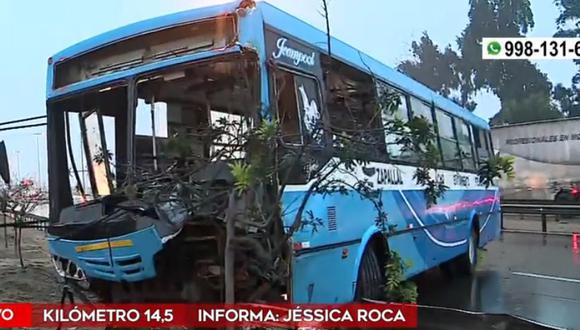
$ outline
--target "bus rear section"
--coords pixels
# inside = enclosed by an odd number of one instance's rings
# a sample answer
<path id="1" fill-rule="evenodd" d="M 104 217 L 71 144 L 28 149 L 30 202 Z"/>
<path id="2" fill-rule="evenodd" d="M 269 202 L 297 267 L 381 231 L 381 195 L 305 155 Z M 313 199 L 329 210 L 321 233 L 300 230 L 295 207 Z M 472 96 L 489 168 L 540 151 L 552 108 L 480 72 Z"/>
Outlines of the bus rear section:
<path id="1" fill-rule="evenodd" d="M 340 168 L 328 179 L 346 183 L 346 192 L 310 196 L 305 209 L 309 211 L 309 218 L 318 220 L 318 224 L 310 224 L 293 235 L 294 261 L 292 265 L 292 296 L 294 301 L 302 303 L 353 301 L 362 297 L 380 299 L 384 298 L 385 266 L 394 252 L 406 263 L 405 275 L 408 279 L 436 266 L 452 264 L 464 273 L 470 274 L 475 271 L 478 249 L 500 236 L 499 192 L 495 186 L 485 187 L 477 171 L 494 155 L 487 123 L 454 104 L 426 91 L 424 86 L 409 82 L 409 78 L 391 71 L 372 60 L 355 56 L 342 60 L 339 46 L 331 59 L 291 36 L 266 27 L 267 53 L 276 65 L 270 71 L 270 88 L 278 103 L 275 108 L 288 143 L 299 145 L 306 142 L 308 129 L 307 120 L 314 103 L 325 118 L 330 135 L 347 136 L 363 127 L 373 134 L 375 147 L 366 162 L 351 168 Z M 414 176 L 419 165 L 419 157 L 394 143 L 396 136 L 384 133 L 389 118 L 378 116 L 373 110 L 379 103 L 377 91 L 386 90 L 397 95 L 399 107 L 392 115 L 405 122 L 420 116 L 435 128 L 441 160 L 437 167 L 430 174 L 449 189 L 430 206 L 425 194 L 425 187 L 418 184 Z M 298 178 L 284 190 L 285 225 L 290 226 L 313 181 L 306 177 Z M 368 180 L 374 189 L 380 190 L 380 201 L 387 215 L 385 222 L 377 221 L 379 214 L 375 205 L 352 189 L 360 179 Z M 316 65 L 312 66 L 304 61 L 293 61 L 291 54 L 303 59 L 313 53 Z M 330 138 L 333 149 L 340 154 L 341 147 Z M 389 72 L 383 76 L 377 73 Z"/>

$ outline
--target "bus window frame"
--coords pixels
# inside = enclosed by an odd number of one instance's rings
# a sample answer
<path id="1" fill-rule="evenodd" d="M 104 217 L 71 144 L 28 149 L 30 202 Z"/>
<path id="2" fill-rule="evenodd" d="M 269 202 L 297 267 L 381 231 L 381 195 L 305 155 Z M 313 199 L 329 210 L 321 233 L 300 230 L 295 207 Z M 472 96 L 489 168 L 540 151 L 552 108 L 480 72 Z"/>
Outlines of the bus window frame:
<path id="1" fill-rule="evenodd" d="M 474 148 L 474 152 L 476 163 L 476 168 L 479 169 L 481 163 L 480 158 L 479 151 L 476 145 L 475 140 L 475 129 L 479 129 L 480 128 L 476 128 L 473 124 L 469 124 L 469 130 L 472 142 L 473 148 Z"/>
<path id="2" fill-rule="evenodd" d="M 321 121 L 323 124 L 326 131 L 329 126 L 327 122 L 328 118 L 326 103 L 323 97 L 322 89 L 323 85 L 320 79 L 316 74 L 298 69 L 277 61 L 273 62 L 275 63 L 268 66 L 268 78 L 270 94 L 270 108 L 274 108 L 274 112 L 270 111 L 271 118 L 278 120 L 279 111 L 276 97 L 277 93 L 275 74 L 277 70 L 283 71 L 287 73 L 300 76 L 314 80 L 317 86 L 317 91 L 320 102 L 320 107 L 319 111 L 321 116 Z M 297 107 L 299 118 L 301 142 L 300 144 L 282 142 L 289 146 L 299 147 L 305 145 L 304 124 L 302 120 L 302 111 Z M 327 133 L 324 133 L 322 144 L 323 145 L 327 142 L 329 138 Z M 297 106 L 299 103 L 299 98 L 297 93 L 295 95 Z"/>
<path id="3" fill-rule="evenodd" d="M 415 110 L 413 110 L 413 101 L 412 103 L 413 98 L 423 105 L 427 105 L 429 107 L 431 115 L 431 120 L 430 124 L 433 126 L 436 120 L 435 117 L 433 104 L 431 102 L 427 102 L 424 100 L 413 95 L 409 95 L 409 106 L 411 113 L 410 118 L 412 119 L 415 115 Z"/>
<path id="4" fill-rule="evenodd" d="M 437 169 L 442 169 L 446 170 L 443 154 L 442 146 L 440 138 L 439 125 L 438 119 L 436 114 L 437 108 L 434 102 L 433 103 L 432 101 L 431 106 L 433 121 L 433 130 L 436 137 L 436 141 L 440 159 L 439 160 L 438 164 L 440 164 Z"/>
<path id="5" fill-rule="evenodd" d="M 256 75 L 256 82 L 260 87 L 262 84 L 261 73 L 262 67 L 259 63 L 258 53 L 253 52 L 248 53 L 243 53 L 223 54 L 194 61 L 187 62 L 174 65 L 165 66 L 152 72 L 147 72 L 141 73 L 132 77 L 127 81 L 129 86 L 128 88 L 127 99 L 129 104 L 128 109 L 128 116 L 129 126 L 127 143 L 131 144 L 129 150 L 132 154 L 128 155 L 132 161 L 131 162 L 127 172 L 131 174 L 127 179 L 132 180 L 137 163 L 136 158 L 137 155 L 136 144 L 137 131 L 136 122 L 137 115 L 139 86 L 157 76 L 165 73 L 174 71 L 185 70 L 192 67 L 222 62 L 227 60 L 236 61 L 251 61 L 250 56 L 256 55 L 255 61 L 257 70 Z M 259 123 L 261 119 L 260 110 L 256 111 L 249 111 L 247 118 L 251 120 L 255 123 Z M 261 95 L 257 95 L 258 103 L 261 99 Z M 258 88 L 258 93 L 261 93 L 261 88 Z"/>
<path id="6" fill-rule="evenodd" d="M 491 130 L 485 130 L 487 134 L 485 134 L 486 138 L 486 142 L 487 148 L 489 155 L 490 159 L 492 157 L 495 157 L 495 153 L 494 149 L 493 142 L 491 134 Z"/>
<path id="7" fill-rule="evenodd" d="M 463 170 L 462 158 L 460 152 L 460 146 L 457 134 L 456 121 L 457 117 L 450 113 L 440 108 L 434 108 L 435 116 L 437 119 L 437 111 L 448 117 L 451 121 L 451 125 L 453 133 L 453 142 L 455 142 L 456 149 L 458 153 L 458 157 L 454 160 L 459 165 L 456 167 L 448 166 L 445 159 L 442 146 L 441 139 L 448 139 L 441 136 L 439 128 L 439 120 L 437 120 L 437 136 L 439 148 L 440 149 L 441 161 L 443 165 L 440 169 L 458 172 L 465 172 L 469 173 L 475 171 Z"/>
<path id="8" fill-rule="evenodd" d="M 430 106 L 431 114 L 431 119 L 437 145 L 441 159 L 440 165 L 435 169 L 459 172 L 472 173 L 477 173 L 479 169 L 479 155 L 476 154 L 472 128 L 474 124 L 445 110 L 435 105 L 434 102 L 429 102 L 417 96 L 382 79 L 375 79 L 377 84 L 381 84 L 399 94 L 405 97 L 407 115 L 409 120 L 416 114 L 413 110 L 412 97 L 424 105 Z M 459 140 L 457 138 L 457 133 L 456 120 L 460 120 L 467 125 L 469 129 L 471 151 L 476 165 L 474 170 L 463 168 L 463 158 L 460 154 L 457 160 L 460 166 L 456 167 L 447 166 L 443 158 L 443 151 L 441 145 L 437 116 L 435 111 L 440 111 L 451 118 L 457 149 L 460 150 Z M 325 96 L 326 90 L 322 81 L 315 73 L 309 72 L 275 61 L 273 65 L 269 65 L 268 72 L 269 70 L 268 79 L 272 89 L 275 83 L 272 79 L 275 70 L 283 70 L 293 74 L 304 76 L 315 80 L 318 85 L 318 90 L 322 109 L 321 114 L 323 123 L 328 131 L 329 125 L 328 121 L 329 119 L 328 109 Z M 385 149 L 385 156 L 381 159 L 372 159 L 372 161 L 383 162 L 395 165 L 414 166 L 418 165 L 416 161 L 404 161 L 391 157 Z M 477 128 L 486 132 L 485 137 L 486 147 L 491 157 L 490 146 L 491 142 L 490 131 L 479 127 Z M 331 141 L 327 133 L 325 136 L 326 141 Z M 383 137 L 386 150 L 386 138 L 383 133 Z M 276 106 L 276 113 L 270 114 L 277 117 L 277 104 Z M 345 63 L 341 62 L 355 70 L 358 70 Z M 271 99 L 269 104 L 273 104 Z M 295 144 L 288 145 L 299 146 Z"/>
<path id="9" fill-rule="evenodd" d="M 47 136 L 48 140 L 61 139 L 65 142 L 61 150 L 55 146 L 49 145 L 50 154 L 47 160 L 50 173 L 52 168 L 59 168 L 63 166 L 70 170 L 70 175 L 61 176 L 61 171 L 54 170 L 54 177 L 58 179 L 58 189 L 49 188 L 49 193 L 59 197 L 54 206 L 50 207 L 51 212 L 58 214 L 64 208 L 75 205 L 73 197 L 74 193 L 74 186 L 81 184 L 86 195 L 99 196 L 96 191 L 96 185 L 93 180 L 94 179 L 93 170 L 89 164 L 93 161 L 87 153 L 87 142 L 82 130 L 85 125 L 83 115 L 94 112 L 99 112 L 99 108 L 95 107 L 85 111 L 65 111 L 62 104 L 77 99 L 82 106 L 84 97 L 91 94 L 97 94 L 119 88 L 126 88 L 127 95 L 126 101 L 130 100 L 131 79 L 117 79 L 74 93 L 49 99 L 46 101 L 47 115 L 51 124 L 47 126 Z M 69 140 L 66 133 L 67 119 L 70 124 L 71 117 L 64 119 L 68 116 L 73 116 L 73 112 L 77 118 L 81 135 L 80 140 L 81 152 L 79 156 L 84 159 L 89 181 L 87 185 L 82 185 L 82 179 L 78 182 L 71 168 L 73 161 L 80 174 L 84 171 L 79 164 L 79 158 L 70 159 L 68 148 Z M 116 141 L 124 141 L 124 143 L 117 143 L 114 152 L 116 156 L 115 162 L 122 163 L 130 157 L 131 150 L 127 149 L 122 152 L 118 151 L 128 148 L 130 141 L 118 140 L 116 135 Z M 115 184 L 122 183 L 127 175 L 122 167 L 115 167 Z M 104 127 L 100 116 L 98 127 L 101 135 L 101 139 L 105 138 Z M 57 126 L 62 127 L 64 136 L 60 137 L 51 131 Z M 106 158 L 108 177 L 109 188 L 111 184 L 110 178 L 111 164 Z M 127 116 L 126 134 L 130 134 L 131 128 L 130 120 Z M 61 155 L 63 159 L 55 160 L 53 155 Z M 129 107 L 125 111 L 125 115 L 130 115 L 131 111 Z M 62 123 L 56 122 L 62 119 Z M 62 116 L 59 120 L 58 116 Z M 131 169 L 127 168 L 127 172 Z"/>
<path id="10" fill-rule="evenodd" d="M 429 124 L 432 126 L 434 133 L 436 137 L 437 147 L 438 147 L 441 160 L 441 164 L 440 168 L 444 168 L 444 164 L 442 154 L 441 144 L 439 138 L 439 132 L 435 110 L 435 106 L 434 106 L 433 102 L 430 103 L 412 94 L 408 94 L 409 118 L 412 119 L 415 117 L 415 113 L 413 105 L 413 98 L 423 105 L 428 105 L 431 115 L 430 120 L 431 120 Z M 412 165 L 416 166 L 418 165 L 416 162 Z"/>
<path id="11" fill-rule="evenodd" d="M 372 101 L 378 106 L 378 94 L 377 92 L 378 84 L 382 84 L 386 87 L 394 89 L 402 95 L 408 97 L 408 94 L 401 89 L 397 88 L 386 82 L 373 76 L 373 75 L 363 71 L 352 65 L 334 57 L 330 57 L 326 54 L 321 54 L 321 69 L 326 72 L 328 68 L 322 59 L 324 58 L 343 66 L 359 75 L 362 75 L 371 80 L 373 93 Z M 382 117 L 379 115 L 378 122 L 382 131 L 381 137 L 384 148 L 381 148 L 382 151 L 379 156 L 370 156 L 367 160 L 374 162 L 399 164 L 399 162 L 395 162 L 391 160 L 388 154 L 385 133 Z M 327 100 L 331 98 L 327 98 L 324 100 L 326 115 L 324 122 L 326 129 L 328 132 L 328 140 L 329 146 L 333 149 L 335 149 L 330 120 L 331 118 Z M 326 87 L 326 84 L 324 84 L 324 95 L 330 94 Z M 407 162 L 400 162 L 400 164 L 407 165 Z M 409 107 L 407 107 L 407 112 L 409 111 Z"/>
<path id="12" fill-rule="evenodd" d="M 398 88 L 380 79 L 376 79 L 375 86 L 377 89 L 379 84 L 381 84 L 386 88 L 390 89 L 404 98 L 406 114 L 407 116 L 406 122 L 412 119 L 411 102 L 411 95 L 400 88 Z M 384 140 L 385 146 L 385 159 L 380 161 L 384 161 L 390 164 L 398 165 L 411 166 L 417 166 L 416 162 L 411 161 L 407 161 L 391 157 L 390 153 L 388 152 L 388 148 L 386 136 L 385 131 L 382 135 Z M 375 97 L 378 104 L 378 93 Z M 381 125 L 384 129 L 383 123 L 381 118 Z"/>
<path id="13" fill-rule="evenodd" d="M 475 135 L 476 135 L 474 131 L 477 130 L 480 139 L 481 149 L 486 150 L 488 159 L 493 157 L 496 155 L 493 151 L 493 147 L 491 137 L 491 129 L 486 129 L 470 124 L 470 132 L 472 135 L 472 140 L 473 146 L 475 153 L 477 167 L 478 171 L 484 161 L 480 156 L 481 156 L 478 148 L 476 148 L 475 141 Z M 481 139 L 483 136 L 483 142 Z"/>
<path id="14" fill-rule="evenodd" d="M 413 106 L 411 100 L 413 98 L 422 103 L 429 106 L 431 110 L 431 114 L 433 130 L 436 137 L 437 148 L 439 149 L 439 155 L 441 159 L 440 165 L 436 167 L 436 169 L 452 171 L 458 171 L 468 173 L 477 173 L 479 168 L 478 156 L 475 156 L 475 151 L 476 153 L 471 127 L 475 126 L 474 124 L 460 117 L 458 117 L 443 109 L 438 107 L 432 102 L 430 103 L 419 97 L 381 79 L 376 79 L 376 84 L 383 84 L 384 86 L 405 97 L 408 119 L 412 119 L 415 114 L 413 110 Z M 460 161 L 461 165 L 459 169 L 446 166 L 443 157 L 438 124 L 436 113 L 436 111 L 440 111 L 451 117 L 456 142 L 458 143 L 455 125 L 455 120 L 461 120 L 468 126 L 471 139 L 470 143 L 471 145 L 473 158 L 475 157 L 476 165 L 474 170 L 467 170 L 462 167 L 462 157 Z M 417 166 L 417 161 L 403 161 L 392 157 L 387 153 L 387 157 L 385 161 L 390 164 L 408 166 Z M 486 149 L 488 146 L 488 139 L 486 136 Z M 484 131 L 489 132 L 489 130 L 478 128 Z M 385 140 L 385 147 L 386 145 L 386 138 Z"/>
<path id="15" fill-rule="evenodd" d="M 472 151 L 472 156 L 475 161 L 475 165 L 476 165 L 474 170 L 465 169 L 463 166 L 463 159 L 462 155 L 459 155 L 460 169 L 446 166 L 443 157 L 443 151 L 440 142 L 440 137 L 437 118 L 435 114 L 435 131 L 437 135 L 438 145 L 439 151 L 440 149 L 440 154 L 443 165 L 440 169 L 445 170 L 460 172 L 470 173 L 474 174 L 478 173 L 480 164 L 478 151 L 475 147 L 473 131 L 474 127 L 485 132 L 490 132 L 490 131 L 479 127 L 475 125 L 469 121 L 455 115 L 443 109 L 438 107 L 434 107 L 433 111 L 440 111 L 451 117 L 452 121 L 455 139 L 460 149 L 458 138 L 457 140 L 457 135 L 456 120 L 461 121 L 466 124 L 469 130 L 470 138 L 470 143 Z M 487 147 L 487 140 L 486 142 L 486 149 Z"/>
<path id="16" fill-rule="evenodd" d="M 465 172 L 474 172 L 478 170 L 478 159 L 475 158 L 475 151 L 474 153 L 475 147 L 474 142 L 472 137 L 471 126 L 467 121 L 461 118 L 454 116 L 454 121 L 456 132 L 457 142 L 458 142 L 460 154 L 462 171 Z M 471 152 L 471 159 L 474 169 L 466 169 L 464 164 L 464 160 L 468 160 L 469 158 L 464 157 L 459 139 L 457 125 L 459 122 L 459 125 L 463 125 L 467 128 L 468 138 L 470 148 Z"/>

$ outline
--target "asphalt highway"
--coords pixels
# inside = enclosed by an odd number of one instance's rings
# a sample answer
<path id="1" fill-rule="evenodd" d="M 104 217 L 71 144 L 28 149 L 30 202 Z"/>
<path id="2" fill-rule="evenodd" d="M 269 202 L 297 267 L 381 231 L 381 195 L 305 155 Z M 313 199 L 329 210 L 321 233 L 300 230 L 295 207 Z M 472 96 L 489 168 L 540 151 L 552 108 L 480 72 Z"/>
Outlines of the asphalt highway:
<path id="1" fill-rule="evenodd" d="M 503 233 L 501 239 L 488 245 L 475 275 L 471 277 L 464 277 L 456 275 L 451 278 L 438 271 L 429 272 L 418 279 L 419 289 L 419 304 L 495 314 L 509 314 L 556 328 L 573 329 L 580 329 L 580 259 L 579 242 L 574 243 L 574 238 L 570 236 L 512 233 Z M 518 327 L 500 327 L 504 329 L 521 329 Z"/>

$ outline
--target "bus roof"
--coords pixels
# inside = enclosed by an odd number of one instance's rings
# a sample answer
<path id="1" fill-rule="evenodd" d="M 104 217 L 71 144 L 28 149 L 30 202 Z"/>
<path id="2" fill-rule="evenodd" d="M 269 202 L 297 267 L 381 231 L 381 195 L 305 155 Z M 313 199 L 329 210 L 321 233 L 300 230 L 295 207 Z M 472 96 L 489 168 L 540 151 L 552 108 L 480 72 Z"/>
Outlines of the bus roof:
<path id="1" fill-rule="evenodd" d="M 82 41 L 67 48 L 59 52 L 52 56 L 54 62 L 67 59 L 106 45 L 128 38 L 166 28 L 170 26 L 184 24 L 193 21 L 217 16 L 234 12 L 238 6 L 237 2 L 199 8 L 175 13 L 157 17 L 133 23 L 98 35 Z"/>
<path id="2" fill-rule="evenodd" d="M 332 53 L 333 57 L 358 68 L 358 69 L 374 75 L 382 80 L 426 101 L 435 103 L 435 105 L 458 117 L 462 118 L 473 124 L 482 128 L 489 129 L 488 123 L 468 110 L 409 77 L 335 38 L 332 38 L 331 45 Z M 295 17 L 267 3 L 258 3 L 262 11 L 265 23 L 287 33 L 312 45 L 323 52 L 327 52 L 327 37 L 326 33 Z"/>
<path id="3" fill-rule="evenodd" d="M 481 128 L 489 129 L 488 123 L 471 112 L 420 83 L 339 40 L 333 37 L 331 43 L 333 57 L 355 67 L 360 70 L 369 73 L 390 84 L 428 102 L 432 102 L 438 107 Z M 141 34 L 165 28 L 169 26 L 183 24 L 191 21 L 209 18 L 233 12 L 238 8 L 240 1 L 194 9 L 145 20 L 110 31 L 78 43 L 54 55 L 52 59 L 56 62 L 67 59 L 114 42 Z M 261 1 L 257 3 L 257 7 L 261 12 L 265 24 L 283 32 L 316 48 L 323 53 L 327 51 L 326 42 L 327 38 L 326 33 L 268 3 Z"/>

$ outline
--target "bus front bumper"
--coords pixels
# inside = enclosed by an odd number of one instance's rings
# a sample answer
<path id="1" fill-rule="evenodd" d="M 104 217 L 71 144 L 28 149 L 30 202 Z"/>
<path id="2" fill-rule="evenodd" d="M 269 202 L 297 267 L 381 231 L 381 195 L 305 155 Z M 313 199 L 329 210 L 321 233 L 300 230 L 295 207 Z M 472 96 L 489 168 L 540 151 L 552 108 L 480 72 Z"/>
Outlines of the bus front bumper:
<path id="1" fill-rule="evenodd" d="M 136 282 L 152 278 L 156 276 L 154 257 L 163 247 L 162 240 L 155 228 L 152 226 L 145 229 L 121 236 L 105 239 L 85 241 L 78 241 L 66 240 L 55 237 L 48 237 L 49 250 L 52 255 L 53 262 L 57 271 L 61 276 L 78 280 L 93 279 L 98 279 L 117 282 Z"/>

